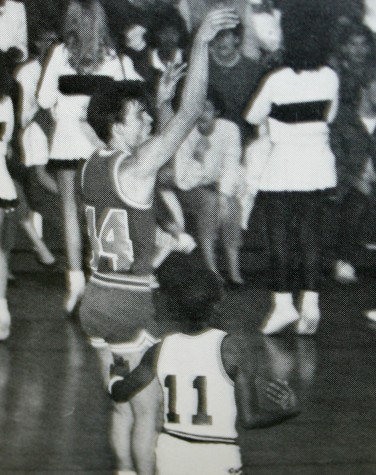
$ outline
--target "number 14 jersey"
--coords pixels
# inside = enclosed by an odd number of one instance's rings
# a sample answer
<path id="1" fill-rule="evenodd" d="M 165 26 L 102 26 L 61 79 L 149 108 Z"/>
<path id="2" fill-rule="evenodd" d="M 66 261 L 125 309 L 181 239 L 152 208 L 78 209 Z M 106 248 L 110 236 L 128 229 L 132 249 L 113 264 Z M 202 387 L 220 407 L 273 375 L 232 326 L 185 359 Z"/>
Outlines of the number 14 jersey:
<path id="1" fill-rule="evenodd" d="M 181 438 L 209 442 L 235 443 L 238 435 L 235 426 L 237 412 L 234 391 L 234 384 L 227 374 L 222 363 L 221 346 L 226 333 L 216 329 L 211 329 L 194 336 L 178 333 L 164 338 L 157 365 L 157 375 L 164 392 L 164 429 L 167 433 Z"/>
<path id="2" fill-rule="evenodd" d="M 90 264 L 95 282 L 117 287 L 122 286 L 141 289 L 151 286 L 152 262 L 155 249 L 156 223 L 154 204 L 144 205 L 135 203 L 125 195 L 118 181 L 118 173 L 119 169 L 129 157 L 126 153 L 103 150 L 97 152 L 85 163 L 82 173 L 81 181 L 91 253 Z"/>

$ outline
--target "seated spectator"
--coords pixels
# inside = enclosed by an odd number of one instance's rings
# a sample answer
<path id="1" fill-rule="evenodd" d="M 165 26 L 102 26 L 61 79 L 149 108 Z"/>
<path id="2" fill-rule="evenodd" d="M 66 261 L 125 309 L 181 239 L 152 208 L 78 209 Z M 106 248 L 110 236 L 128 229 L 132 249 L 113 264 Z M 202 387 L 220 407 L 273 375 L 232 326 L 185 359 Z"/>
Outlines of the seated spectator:
<path id="1" fill-rule="evenodd" d="M 240 273 L 239 257 L 240 235 L 240 206 L 238 198 L 239 186 L 239 167 L 241 155 L 240 129 L 233 123 L 227 120 L 218 118 L 219 102 L 218 97 L 212 92 L 206 102 L 204 111 L 193 130 L 178 151 L 175 160 L 175 182 L 178 188 L 178 197 L 186 214 L 193 216 L 197 230 L 197 241 L 207 267 L 216 274 L 219 279 L 223 280 L 217 264 L 216 253 L 216 245 L 218 238 L 222 236 L 224 251 L 226 256 L 229 285 L 243 285 L 243 280 Z"/>
<path id="2" fill-rule="evenodd" d="M 251 129 L 242 116 L 244 109 L 249 98 L 255 90 L 261 75 L 261 68 L 257 62 L 244 56 L 241 51 L 241 46 L 243 31 L 243 27 L 240 25 L 234 29 L 221 31 L 210 44 L 210 52 L 209 83 L 222 97 L 224 105 L 222 117 L 228 120 L 235 122 L 240 128 L 242 135 L 243 142 L 247 142 L 251 136 Z"/>
<path id="3" fill-rule="evenodd" d="M 367 83 L 361 90 L 360 102 L 353 114 L 341 115 L 333 126 L 331 136 L 333 149 L 336 155 L 337 163 L 339 195 L 341 199 L 341 217 L 339 229 L 339 249 L 338 260 L 335 266 L 335 277 L 340 281 L 345 283 L 357 281 L 355 266 L 356 258 L 362 239 L 362 233 L 366 219 L 370 209 L 370 202 L 376 178 L 376 70 L 374 65 Z"/>

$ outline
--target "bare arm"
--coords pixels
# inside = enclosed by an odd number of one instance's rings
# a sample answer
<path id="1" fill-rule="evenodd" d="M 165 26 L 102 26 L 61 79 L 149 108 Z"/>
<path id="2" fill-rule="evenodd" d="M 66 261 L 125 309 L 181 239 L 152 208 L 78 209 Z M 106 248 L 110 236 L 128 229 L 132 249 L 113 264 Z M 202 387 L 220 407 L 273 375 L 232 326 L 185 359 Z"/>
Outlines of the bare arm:
<path id="1" fill-rule="evenodd" d="M 257 360 L 255 352 L 253 352 L 245 338 L 229 336 L 224 339 L 222 350 L 222 357 L 224 366 L 230 377 L 234 380 L 235 386 L 235 395 L 238 413 L 238 419 L 240 424 L 247 429 L 263 428 L 275 425 L 299 414 L 298 404 L 295 395 L 286 382 L 278 380 L 267 382 L 263 388 L 261 384 L 257 388 Z M 267 400 L 267 404 L 262 403 Z"/>
<path id="2" fill-rule="evenodd" d="M 207 93 L 208 77 L 208 46 L 219 30 L 236 27 L 238 18 L 233 9 L 221 9 L 209 13 L 198 31 L 193 44 L 189 66 L 180 106 L 178 112 L 161 133 L 144 144 L 138 151 L 138 162 L 137 171 L 139 176 L 147 176 L 158 171 L 176 152 L 194 125 L 202 110 Z"/>

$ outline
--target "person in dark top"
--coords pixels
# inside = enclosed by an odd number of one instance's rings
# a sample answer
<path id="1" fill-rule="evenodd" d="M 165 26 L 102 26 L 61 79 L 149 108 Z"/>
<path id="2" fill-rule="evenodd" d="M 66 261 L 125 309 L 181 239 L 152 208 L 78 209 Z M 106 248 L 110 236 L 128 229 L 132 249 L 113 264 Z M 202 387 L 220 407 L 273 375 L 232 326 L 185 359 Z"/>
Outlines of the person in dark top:
<path id="1" fill-rule="evenodd" d="M 251 128 L 242 117 L 247 102 L 256 88 L 260 79 L 261 73 L 261 68 L 257 62 L 242 55 L 240 47 L 242 38 L 243 29 L 240 24 L 236 28 L 219 32 L 210 45 L 209 82 L 210 86 L 220 94 L 224 103 L 224 109 L 221 117 L 234 122 L 239 126 L 241 131 L 243 142 L 247 142 L 251 135 Z"/>

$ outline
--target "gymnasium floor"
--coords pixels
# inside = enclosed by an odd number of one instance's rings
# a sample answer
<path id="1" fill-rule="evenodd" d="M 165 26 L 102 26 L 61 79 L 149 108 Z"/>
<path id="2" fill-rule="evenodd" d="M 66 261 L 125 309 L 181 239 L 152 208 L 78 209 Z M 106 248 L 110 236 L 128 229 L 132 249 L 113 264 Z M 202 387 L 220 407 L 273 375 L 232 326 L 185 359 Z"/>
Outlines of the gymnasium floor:
<path id="1" fill-rule="evenodd" d="M 376 278 L 364 273 L 357 285 L 343 286 L 327 278 L 321 300 L 322 321 L 316 338 L 299 338 L 291 334 L 267 338 L 257 335 L 256 330 L 267 310 L 269 302 L 262 273 L 252 276 L 246 290 L 228 292 L 224 304 L 226 319 L 221 323 L 224 329 L 248 332 L 254 342 L 260 374 L 288 378 L 299 395 L 304 410 L 299 417 L 277 427 L 241 433 L 241 439 L 246 475 L 376 474 L 376 325 L 368 324 L 360 310 L 376 305 Z M 9 302 L 13 317 L 12 334 L 8 341 L 0 345 L 0 474 L 57 474 L 61 475 L 110 474 L 116 465 L 108 441 L 108 429 L 110 402 L 102 390 L 93 351 L 88 347 L 77 322 L 64 320 L 62 310 L 64 276 L 61 270 L 49 271 L 37 265 L 30 253 L 18 252 L 12 261 L 18 282 L 9 288 Z M 197 475 L 206 475 L 197 470 Z"/>

